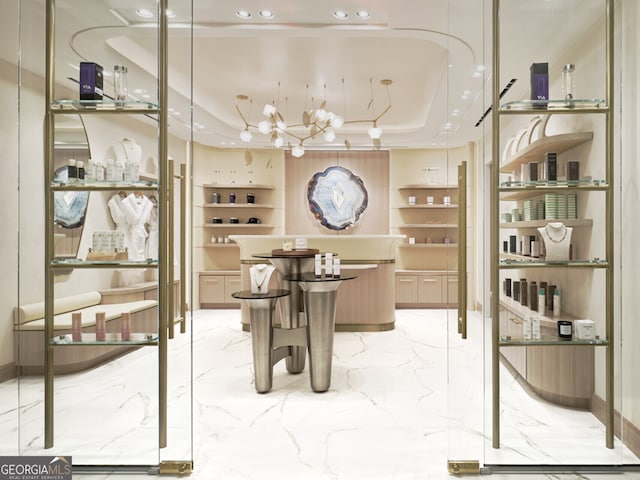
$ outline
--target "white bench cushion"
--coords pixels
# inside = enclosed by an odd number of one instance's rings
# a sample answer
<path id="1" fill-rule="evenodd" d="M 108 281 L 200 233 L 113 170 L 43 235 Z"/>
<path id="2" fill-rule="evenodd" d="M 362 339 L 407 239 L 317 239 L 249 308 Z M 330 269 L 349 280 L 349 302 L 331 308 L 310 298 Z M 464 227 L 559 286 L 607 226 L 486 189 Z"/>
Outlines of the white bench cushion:
<path id="1" fill-rule="evenodd" d="M 104 312 L 107 321 L 120 317 L 122 313 L 127 312 L 131 314 L 157 306 L 157 301 L 153 300 L 141 300 L 137 301 L 117 304 L 102 304 L 94 305 L 65 312 L 54 316 L 54 330 L 60 330 L 65 329 L 70 331 L 72 322 L 72 313 L 80 311 L 82 314 L 82 323 L 83 327 L 91 326 L 95 325 L 95 314 L 99 312 Z M 44 318 L 39 318 L 20 325 L 18 330 L 44 330 Z"/>
<path id="2" fill-rule="evenodd" d="M 85 293 L 61 298 L 54 300 L 54 314 L 56 315 L 78 310 L 95 305 L 100 304 L 102 298 L 100 293 L 95 291 Z M 19 325 L 43 318 L 45 306 L 44 302 L 36 302 L 38 303 L 29 304 L 17 307 L 16 311 L 17 315 L 16 322 Z"/>

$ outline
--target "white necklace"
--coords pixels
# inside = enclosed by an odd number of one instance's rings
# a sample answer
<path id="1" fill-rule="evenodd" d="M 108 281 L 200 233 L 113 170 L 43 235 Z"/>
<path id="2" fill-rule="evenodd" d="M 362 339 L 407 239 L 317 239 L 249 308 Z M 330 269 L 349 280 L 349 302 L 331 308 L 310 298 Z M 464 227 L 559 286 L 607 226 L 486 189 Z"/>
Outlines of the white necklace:
<path id="1" fill-rule="evenodd" d="M 563 224 L 561 224 L 557 227 L 551 225 L 550 223 L 545 226 L 545 231 L 550 240 L 557 243 L 561 243 L 566 237 L 567 233 L 567 227 Z M 556 235 L 556 239 L 552 234 L 553 231 Z M 558 237 L 561 233 L 561 237 L 559 239 Z M 551 227 L 551 232 L 550 230 Z"/>

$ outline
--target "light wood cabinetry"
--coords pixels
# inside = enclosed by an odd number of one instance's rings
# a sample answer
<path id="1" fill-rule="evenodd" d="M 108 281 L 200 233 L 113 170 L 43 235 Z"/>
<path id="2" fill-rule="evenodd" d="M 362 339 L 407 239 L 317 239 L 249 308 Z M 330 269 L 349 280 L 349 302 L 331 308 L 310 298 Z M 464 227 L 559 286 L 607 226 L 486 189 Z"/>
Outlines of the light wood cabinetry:
<path id="1" fill-rule="evenodd" d="M 457 304 L 457 275 L 453 275 L 448 272 L 437 271 L 429 272 L 422 272 L 407 270 L 396 271 L 395 283 L 396 295 L 396 308 L 422 308 L 426 306 L 435 308 L 452 307 Z"/>
<path id="2" fill-rule="evenodd" d="M 196 213 L 199 222 L 196 227 L 200 232 L 201 262 L 203 270 L 199 274 L 199 299 L 201 308 L 239 308 L 240 301 L 232 297 L 231 293 L 241 290 L 239 248 L 228 236 L 234 234 L 272 234 L 274 229 L 274 186 L 262 184 L 202 184 L 202 204 L 196 206 L 201 212 Z"/>
<path id="3" fill-rule="evenodd" d="M 457 284 L 454 289 L 450 284 L 457 282 L 458 198 L 458 185 L 437 185 L 409 184 L 398 187 L 397 203 L 392 212 L 392 221 L 398 232 L 407 236 L 404 242 L 399 245 L 397 252 L 399 268 L 396 273 L 396 306 L 400 308 L 448 307 L 457 305 Z"/>
<path id="4" fill-rule="evenodd" d="M 241 290 L 240 271 L 216 271 L 214 272 L 201 272 L 199 275 L 199 287 L 201 308 L 239 308 L 240 301 L 231 296 L 232 293 Z"/>

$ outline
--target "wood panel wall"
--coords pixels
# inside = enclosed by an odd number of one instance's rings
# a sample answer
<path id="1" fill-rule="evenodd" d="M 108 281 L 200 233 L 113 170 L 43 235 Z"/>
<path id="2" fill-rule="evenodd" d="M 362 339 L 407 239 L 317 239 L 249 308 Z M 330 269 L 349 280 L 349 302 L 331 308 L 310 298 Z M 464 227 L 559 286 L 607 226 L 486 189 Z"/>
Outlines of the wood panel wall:
<path id="1" fill-rule="evenodd" d="M 389 153 L 385 151 L 368 151 L 346 152 L 324 151 L 308 151 L 300 158 L 295 158 L 289 152 L 285 152 L 285 234 L 297 235 L 349 235 L 354 234 L 365 235 L 389 235 Z M 314 217 L 309 208 L 307 197 L 307 185 L 315 173 L 323 171 L 330 166 L 340 166 L 348 169 L 355 175 L 362 179 L 368 194 L 368 206 L 354 227 L 339 232 L 324 227 Z"/>

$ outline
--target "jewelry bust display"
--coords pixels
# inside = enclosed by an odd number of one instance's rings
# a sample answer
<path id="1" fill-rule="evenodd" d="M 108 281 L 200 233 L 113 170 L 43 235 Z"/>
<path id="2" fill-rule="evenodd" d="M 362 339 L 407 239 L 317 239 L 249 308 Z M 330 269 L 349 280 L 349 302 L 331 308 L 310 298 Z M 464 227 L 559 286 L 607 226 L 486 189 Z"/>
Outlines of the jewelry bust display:
<path id="1" fill-rule="evenodd" d="M 257 264 L 250 267 L 251 292 L 255 294 L 265 294 L 269 292 L 269 282 L 271 275 L 275 269 L 272 265 L 264 264 Z"/>
<path id="2" fill-rule="evenodd" d="M 560 222 L 551 222 L 543 227 L 537 228 L 544 242 L 545 248 L 545 261 L 565 261 L 570 259 L 570 253 L 571 237 L 573 229 Z"/>

